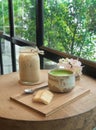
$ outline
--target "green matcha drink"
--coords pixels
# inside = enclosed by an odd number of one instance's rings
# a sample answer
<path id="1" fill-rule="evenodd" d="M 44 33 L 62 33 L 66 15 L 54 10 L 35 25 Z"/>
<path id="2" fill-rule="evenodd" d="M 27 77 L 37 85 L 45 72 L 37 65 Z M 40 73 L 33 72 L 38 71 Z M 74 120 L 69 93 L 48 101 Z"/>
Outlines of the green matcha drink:
<path id="1" fill-rule="evenodd" d="M 61 69 L 57 69 L 55 70 L 51 70 L 49 73 L 54 76 L 69 76 L 74 73 L 68 70 Z"/>
<path id="2" fill-rule="evenodd" d="M 75 76 L 72 71 L 63 69 L 53 69 L 55 70 L 51 70 L 48 74 L 48 86 L 51 91 L 56 92 L 70 92 L 75 86 Z"/>

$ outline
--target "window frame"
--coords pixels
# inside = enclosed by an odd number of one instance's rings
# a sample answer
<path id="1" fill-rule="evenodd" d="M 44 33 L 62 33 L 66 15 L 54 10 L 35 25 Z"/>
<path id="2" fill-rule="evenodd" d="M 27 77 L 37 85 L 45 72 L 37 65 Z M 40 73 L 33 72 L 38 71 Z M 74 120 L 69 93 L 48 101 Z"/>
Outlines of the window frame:
<path id="1" fill-rule="evenodd" d="M 66 57 L 71 58 L 77 58 L 79 57 L 73 56 L 71 55 L 66 53 L 55 50 L 44 46 L 44 40 L 43 42 L 44 32 L 44 27 L 43 22 L 44 24 L 43 17 L 44 17 L 43 14 L 43 0 L 36 0 L 36 40 L 36 44 L 38 48 L 44 50 L 45 55 L 44 53 L 43 57 L 41 54 L 40 57 L 40 61 L 41 69 L 43 69 L 43 59 L 46 58 L 56 62 L 58 62 L 58 59 L 63 57 L 66 58 Z M 29 42 L 25 40 L 21 39 L 19 39 L 16 37 L 14 37 L 14 28 L 13 11 L 13 7 L 10 6 L 13 6 L 12 1 L 13 0 L 8 0 L 9 8 L 9 21 L 11 21 L 10 24 L 10 36 L 6 35 L 7 34 L 0 33 L 0 39 L 2 38 L 7 40 L 10 41 L 11 45 L 12 62 L 12 67 L 13 72 L 16 71 L 16 61 L 15 48 L 15 44 L 21 46 L 33 46 L 34 48 L 35 44 L 35 43 Z M 82 58 L 80 57 L 79 59 L 82 63 L 84 67 L 83 72 L 83 73 L 91 76 L 95 78 L 96 78 L 96 63 Z M 2 67 L 2 59 L 1 62 L 0 66 Z M 1 54 L 1 50 L 0 48 L 0 52 Z M 2 73 L 3 75 L 3 71 L 2 69 Z M 0 44 L 1 46 L 1 41 Z M 0 57 L 2 57 L 1 55 Z"/>
<path id="2" fill-rule="evenodd" d="M 40 42 L 41 44 L 42 45 L 38 47 L 43 50 L 44 50 L 45 53 L 43 57 L 42 55 L 42 57 L 49 59 L 53 61 L 58 62 L 59 58 L 67 58 L 65 57 L 71 58 L 75 58 L 76 59 L 77 58 L 78 60 L 78 57 L 72 55 L 62 52 L 61 52 L 57 50 L 52 49 L 44 46 L 44 41 L 42 40 L 43 41 L 39 41 L 38 39 L 37 44 L 38 46 Z M 79 57 L 79 59 L 82 63 L 84 67 L 83 69 L 83 73 L 91 76 L 96 78 L 96 62 L 90 61 L 85 59 L 81 57 Z M 43 4 L 44 0 L 37 0 L 39 4 L 40 7 L 39 8 L 37 12 L 37 14 L 39 14 L 40 11 L 41 13 L 40 17 L 39 15 L 36 16 L 38 16 L 37 22 L 37 26 L 40 24 L 38 24 L 40 19 L 42 19 L 42 24 L 40 25 L 42 29 L 43 30 L 44 30 L 44 25 L 43 21 L 44 23 L 43 16 L 44 18 L 43 14 L 43 10 L 44 10 Z M 42 39 L 43 39 L 44 35 L 44 31 L 43 31 L 42 31 L 40 35 L 41 35 Z M 42 18 L 40 18 L 41 15 Z M 38 30 L 39 32 L 41 31 L 39 30 Z"/>

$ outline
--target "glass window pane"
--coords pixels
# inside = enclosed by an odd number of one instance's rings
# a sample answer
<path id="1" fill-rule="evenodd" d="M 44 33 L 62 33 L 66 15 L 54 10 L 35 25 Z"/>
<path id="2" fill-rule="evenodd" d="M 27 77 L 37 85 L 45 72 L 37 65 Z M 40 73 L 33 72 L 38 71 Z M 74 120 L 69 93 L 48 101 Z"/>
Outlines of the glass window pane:
<path id="1" fill-rule="evenodd" d="M 9 34 L 10 33 L 9 30 L 9 20 L 8 7 L 8 0 L 0 0 L 0 30 L 1 30 L 5 33 Z"/>
<path id="2" fill-rule="evenodd" d="M 20 50 L 20 46 L 16 45 L 15 44 L 16 56 L 16 68 L 18 72 L 19 70 L 19 58 Z"/>
<path id="3" fill-rule="evenodd" d="M 35 42 L 36 40 L 36 14 L 35 10 L 36 12 L 35 7 L 36 9 L 35 4 L 35 0 L 21 0 L 23 1 L 19 0 L 15 0 L 13 1 L 14 7 L 14 16 L 15 32 L 15 36 L 16 36 L 18 37 L 26 40 Z"/>
<path id="4" fill-rule="evenodd" d="M 57 68 L 57 63 L 48 59 L 44 58 L 44 69 L 53 69 Z"/>
<path id="5" fill-rule="evenodd" d="M 6 74 L 12 72 L 12 64 L 11 53 L 11 49 L 10 42 L 6 41 L 7 40 L 2 40 L 2 45 L 1 43 L 2 47 L 2 52 L 3 66 L 4 74 Z"/>
<path id="6" fill-rule="evenodd" d="M 44 45 L 51 48 L 64 52 L 74 55 L 78 57 L 81 57 L 92 61 L 96 61 L 96 0 L 83 0 L 85 1 L 79 0 L 44 0 Z"/>

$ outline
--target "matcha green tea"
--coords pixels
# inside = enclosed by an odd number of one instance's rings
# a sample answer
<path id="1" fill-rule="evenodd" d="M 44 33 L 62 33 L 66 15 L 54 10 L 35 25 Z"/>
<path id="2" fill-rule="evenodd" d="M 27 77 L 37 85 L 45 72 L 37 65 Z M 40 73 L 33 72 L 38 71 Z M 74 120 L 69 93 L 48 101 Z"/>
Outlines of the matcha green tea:
<path id="1" fill-rule="evenodd" d="M 56 69 L 58 70 L 51 70 L 50 73 L 51 75 L 58 76 L 70 76 L 68 75 L 72 74 L 74 73 L 68 70 L 60 69 Z"/>
<path id="2" fill-rule="evenodd" d="M 55 70 L 51 70 L 48 74 L 48 86 L 51 91 L 56 92 L 70 92 L 75 86 L 75 76 L 72 71 L 64 69 L 53 69 Z"/>

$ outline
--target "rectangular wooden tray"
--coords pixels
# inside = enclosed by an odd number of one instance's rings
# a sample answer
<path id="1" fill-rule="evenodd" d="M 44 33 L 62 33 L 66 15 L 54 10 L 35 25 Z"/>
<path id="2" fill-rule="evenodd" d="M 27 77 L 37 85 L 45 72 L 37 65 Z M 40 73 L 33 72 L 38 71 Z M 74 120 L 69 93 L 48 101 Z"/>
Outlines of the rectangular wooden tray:
<path id="1" fill-rule="evenodd" d="M 71 92 L 67 93 L 54 93 L 54 96 L 52 102 L 47 105 L 41 103 L 33 102 L 32 100 L 33 94 L 29 95 L 20 95 L 20 93 L 18 97 L 18 95 L 12 96 L 9 98 L 11 99 L 26 106 L 39 112 L 45 115 L 46 116 L 47 116 L 57 111 L 58 110 L 59 110 L 63 107 L 75 101 L 80 99 L 80 98 L 84 96 L 90 92 L 90 90 L 84 87 L 78 86 L 76 86 Z"/>

